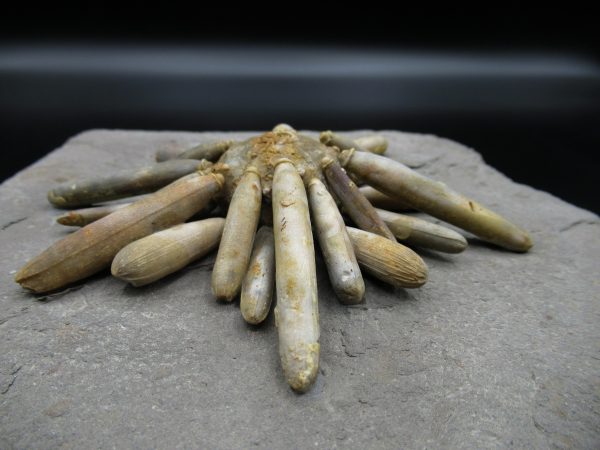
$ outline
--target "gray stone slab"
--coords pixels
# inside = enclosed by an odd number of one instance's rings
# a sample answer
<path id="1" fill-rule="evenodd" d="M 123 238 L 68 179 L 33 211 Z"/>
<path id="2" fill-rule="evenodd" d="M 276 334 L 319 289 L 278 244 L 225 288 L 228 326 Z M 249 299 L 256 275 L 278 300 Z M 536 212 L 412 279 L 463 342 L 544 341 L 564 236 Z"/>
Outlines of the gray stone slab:
<path id="1" fill-rule="evenodd" d="M 272 319 L 259 329 L 244 324 L 237 305 L 217 304 L 211 297 L 209 283 L 212 257 L 158 283 L 137 290 L 103 273 L 62 294 L 38 301 L 13 282 L 14 274 L 26 261 L 69 231 L 53 222 L 56 213 L 45 200 L 45 192 L 56 183 L 151 161 L 154 151 L 165 146 L 184 146 L 216 137 L 239 137 L 247 134 L 94 130 L 77 135 L 56 151 L 0 186 L 1 221 L 0 396 L 0 448 L 508 448 L 598 448 L 600 444 L 600 293 L 598 266 L 600 251 L 600 222 L 597 216 L 530 187 L 516 184 L 483 162 L 478 153 L 456 143 L 430 136 L 384 131 L 390 142 L 389 154 L 471 196 L 530 230 L 536 246 L 525 256 L 495 249 L 473 239 L 466 253 L 452 256 L 422 253 L 430 268 L 430 281 L 419 290 L 395 290 L 368 278 L 366 303 L 355 307 L 341 306 L 333 296 L 322 262 L 318 260 L 322 350 L 320 375 L 314 388 L 305 395 L 295 395 L 288 387 L 279 368 L 276 333 Z"/>

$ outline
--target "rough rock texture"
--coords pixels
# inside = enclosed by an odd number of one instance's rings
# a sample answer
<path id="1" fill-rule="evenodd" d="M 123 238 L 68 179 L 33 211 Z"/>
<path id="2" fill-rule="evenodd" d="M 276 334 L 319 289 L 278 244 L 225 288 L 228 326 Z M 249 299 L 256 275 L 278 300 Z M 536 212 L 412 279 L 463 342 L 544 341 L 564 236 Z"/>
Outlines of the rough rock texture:
<path id="1" fill-rule="evenodd" d="M 460 448 L 598 448 L 600 444 L 600 285 L 597 266 L 600 253 L 600 222 L 598 217 L 543 192 L 514 183 L 484 163 L 477 153 L 453 142 L 431 136 L 384 132 L 391 142 L 388 154 L 472 197 L 530 230 L 536 246 L 525 256 L 495 249 L 472 239 L 465 254 L 450 256 L 420 251 L 430 268 L 430 282 L 419 290 L 395 290 L 368 278 L 366 303 L 352 307 L 342 306 L 333 296 L 322 261 L 318 261 L 322 351 L 321 372 L 314 388 L 304 396 L 292 393 L 281 374 L 273 319 L 258 329 L 244 324 L 237 304 L 217 304 L 210 295 L 210 272 L 214 255 L 159 283 L 136 289 L 104 274 L 54 296 L 37 299 L 12 282 L 15 270 L 69 230 L 53 222 L 57 212 L 46 202 L 45 193 L 55 183 L 151 162 L 154 151 L 165 146 L 184 146 L 217 137 L 238 137 L 242 134 L 115 131 L 88 131 L 0 186 L 2 270 L 0 321 L 0 448 L 352 448 Z"/>

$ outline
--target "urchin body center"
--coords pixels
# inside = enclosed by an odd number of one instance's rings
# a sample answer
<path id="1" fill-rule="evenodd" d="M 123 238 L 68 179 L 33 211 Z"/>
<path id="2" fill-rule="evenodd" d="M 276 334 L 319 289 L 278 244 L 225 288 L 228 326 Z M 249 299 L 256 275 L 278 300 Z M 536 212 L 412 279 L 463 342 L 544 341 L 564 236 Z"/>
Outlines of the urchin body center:
<path id="1" fill-rule="evenodd" d="M 260 177 L 263 194 L 266 200 L 270 201 L 271 197 L 273 175 L 276 165 L 283 159 L 289 160 L 303 178 L 305 184 L 315 177 L 322 180 L 321 160 L 327 156 L 337 158 L 338 149 L 326 146 L 316 139 L 298 133 L 289 127 L 285 126 L 276 126 L 274 130 L 238 143 L 233 144 L 219 159 L 220 167 L 224 168 L 221 172 L 225 178 L 225 197 L 230 199 L 244 172 L 248 170 L 256 170 Z"/>

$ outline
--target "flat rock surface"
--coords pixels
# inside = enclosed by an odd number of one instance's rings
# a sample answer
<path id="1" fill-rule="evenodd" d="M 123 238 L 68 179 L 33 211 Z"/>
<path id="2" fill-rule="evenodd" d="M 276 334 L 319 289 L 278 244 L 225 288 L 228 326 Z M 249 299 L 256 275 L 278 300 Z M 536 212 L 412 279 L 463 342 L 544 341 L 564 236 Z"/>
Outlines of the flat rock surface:
<path id="1" fill-rule="evenodd" d="M 57 183 L 150 163 L 157 148 L 180 147 L 219 137 L 239 138 L 249 133 L 201 133 L 94 130 L 79 134 L 56 151 L 0 186 L 1 223 L 0 392 L 0 449 L 9 448 L 481 448 L 598 448 L 600 444 L 600 223 L 597 216 L 530 187 L 518 185 L 484 163 L 478 153 L 456 143 L 431 136 L 385 131 L 390 143 L 388 155 L 442 181 L 495 210 L 530 231 L 536 246 L 527 254 L 509 253 L 471 239 L 468 250 L 458 256 L 421 252 L 430 269 L 430 281 L 420 290 L 393 289 L 368 277 L 366 303 L 353 307 L 341 306 L 332 293 L 322 260 L 318 258 L 322 364 L 316 385 L 305 396 L 292 393 L 282 376 L 277 350 L 277 335 L 272 318 L 260 328 L 245 325 L 237 304 L 217 304 L 210 295 L 210 276 L 214 255 L 158 283 L 142 288 L 132 288 L 104 273 L 53 296 L 37 298 L 13 283 L 14 274 L 25 262 L 70 231 L 53 222 L 58 212 L 47 203 L 44 193 Z"/>

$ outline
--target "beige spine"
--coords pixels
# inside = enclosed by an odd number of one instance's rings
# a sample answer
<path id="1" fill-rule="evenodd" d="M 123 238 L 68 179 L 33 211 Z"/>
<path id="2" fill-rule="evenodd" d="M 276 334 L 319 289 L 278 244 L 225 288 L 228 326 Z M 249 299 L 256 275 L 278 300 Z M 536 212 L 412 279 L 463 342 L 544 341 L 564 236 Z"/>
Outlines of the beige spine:
<path id="1" fill-rule="evenodd" d="M 380 280 L 398 287 L 415 288 L 422 286 L 427 280 L 428 270 L 426 265 L 419 255 L 404 245 L 389 240 L 375 234 L 347 226 L 348 233 L 353 244 L 357 259 L 362 268 Z"/>
<path id="2" fill-rule="evenodd" d="M 247 272 L 243 281 L 240 298 L 240 308 L 242 315 L 246 321 L 251 324 L 259 324 L 266 318 L 269 312 L 272 301 L 275 277 L 275 255 L 273 231 L 271 227 L 263 226 L 258 231 L 255 238 L 254 246 Z"/>
<path id="3" fill-rule="evenodd" d="M 136 286 L 141 286 L 151 283 L 179 270 L 215 249 L 220 240 L 225 220 L 221 218 L 212 218 L 203 220 L 182 224 L 155 233 L 133 242 L 119 251 L 112 262 L 111 269 L 112 275 Z"/>
<path id="4" fill-rule="evenodd" d="M 356 304 L 361 302 L 364 296 L 365 286 L 343 219 L 334 200 L 323 183 L 314 177 L 309 183 L 309 197 L 312 215 L 320 246 L 324 256 L 331 284 L 339 300 L 346 304 Z"/>
<path id="5" fill-rule="evenodd" d="M 317 378 L 320 352 L 319 339 L 318 305 L 315 258 L 308 204 L 303 182 L 290 160 L 280 160 L 274 170 L 272 201 L 276 260 L 276 279 L 277 303 L 275 314 L 279 337 L 279 351 L 284 373 L 289 384 L 296 391 L 305 392 Z"/>

